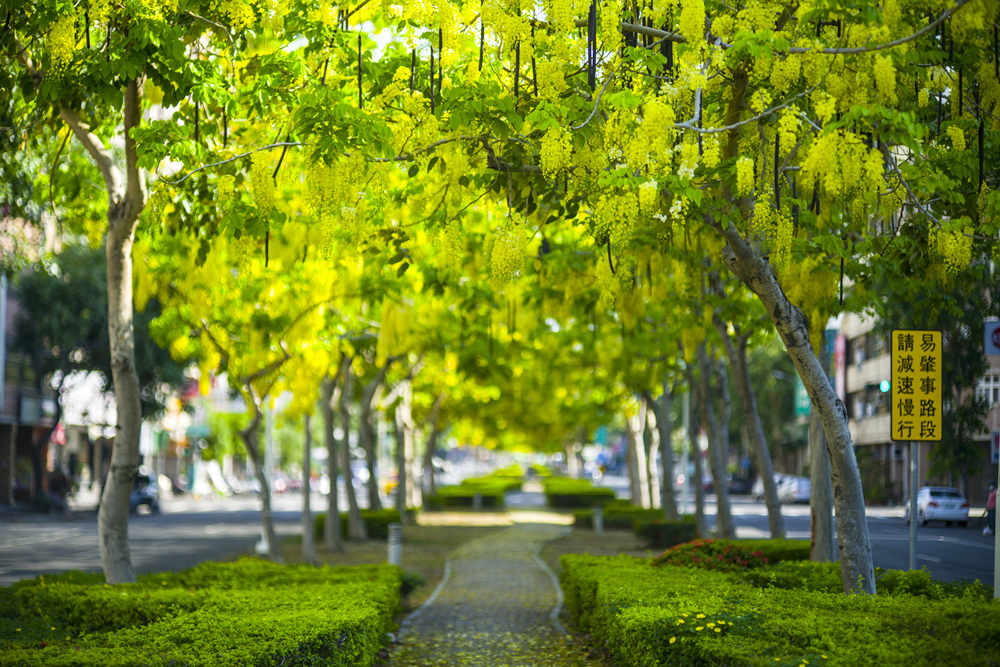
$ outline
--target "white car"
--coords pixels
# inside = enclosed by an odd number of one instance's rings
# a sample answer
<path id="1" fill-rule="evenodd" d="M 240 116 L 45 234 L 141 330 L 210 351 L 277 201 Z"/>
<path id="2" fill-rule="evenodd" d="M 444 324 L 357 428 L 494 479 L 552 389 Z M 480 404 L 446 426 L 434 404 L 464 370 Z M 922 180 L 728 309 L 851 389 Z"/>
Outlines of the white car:
<path id="1" fill-rule="evenodd" d="M 809 503 L 811 492 L 811 481 L 808 477 L 786 476 L 778 483 L 778 494 L 779 498 L 782 503 Z"/>
<path id="2" fill-rule="evenodd" d="M 755 501 L 763 501 L 765 496 L 764 489 L 763 476 L 759 475 L 752 486 L 751 495 Z M 782 473 L 774 473 L 774 479 L 776 486 L 780 489 L 781 481 L 789 476 L 783 473 Z"/>
<path id="3" fill-rule="evenodd" d="M 968 526 L 969 502 L 955 487 L 938 487 L 924 486 L 919 489 L 917 495 L 917 517 L 920 525 L 925 525 L 932 520 L 944 521 L 946 526 L 956 521 L 962 527 Z M 905 522 L 909 524 L 910 503 L 907 502 L 904 515 Z"/>

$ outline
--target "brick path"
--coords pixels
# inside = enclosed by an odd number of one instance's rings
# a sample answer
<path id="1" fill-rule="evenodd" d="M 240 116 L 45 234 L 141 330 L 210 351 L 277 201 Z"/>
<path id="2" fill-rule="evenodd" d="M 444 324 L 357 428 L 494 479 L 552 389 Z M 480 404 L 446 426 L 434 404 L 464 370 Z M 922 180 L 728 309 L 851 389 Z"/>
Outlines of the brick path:
<path id="1" fill-rule="evenodd" d="M 390 663 L 394 667 L 583 667 L 589 664 L 570 641 L 558 620 L 562 595 L 554 575 L 537 556 L 543 544 L 562 535 L 566 527 L 542 524 L 517 524 L 497 534 L 478 539 L 459 548 L 450 556 L 442 583 L 428 601 L 402 623 L 398 639 L 401 644 L 394 650 Z"/>

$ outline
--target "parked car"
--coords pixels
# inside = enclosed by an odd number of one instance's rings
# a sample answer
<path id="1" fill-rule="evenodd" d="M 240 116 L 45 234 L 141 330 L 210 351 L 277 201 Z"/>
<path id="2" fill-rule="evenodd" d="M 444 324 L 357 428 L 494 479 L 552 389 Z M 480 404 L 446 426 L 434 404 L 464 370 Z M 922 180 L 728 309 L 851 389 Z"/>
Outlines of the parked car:
<path id="1" fill-rule="evenodd" d="M 758 476 L 753 485 L 751 491 L 752 498 L 756 501 L 764 501 L 764 487 L 763 476 L 758 475 Z M 781 482 L 787 475 L 783 473 L 774 473 L 774 481 L 776 486 L 780 487 Z"/>
<path id="2" fill-rule="evenodd" d="M 778 494 L 779 498 L 782 503 L 809 503 L 811 494 L 811 481 L 808 477 L 790 476 L 785 476 L 778 485 Z"/>
<path id="3" fill-rule="evenodd" d="M 158 499 L 159 491 L 158 484 L 151 475 L 139 473 L 136 477 L 130 496 L 130 513 L 137 513 L 139 506 L 146 506 L 153 513 L 159 513 L 159 504 Z"/>
<path id="4" fill-rule="evenodd" d="M 917 516 L 919 525 L 925 525 L 932 520 L 944 521 L 946 526 L 956 521 L 962 527 L 967 526 L 970 503 L 956 488 L 924 486 L 919 489 L 917 495 Z M 910 520 L 910 503 L 907 502 L 904 514 L 904 520 L 908 525 Z"/>

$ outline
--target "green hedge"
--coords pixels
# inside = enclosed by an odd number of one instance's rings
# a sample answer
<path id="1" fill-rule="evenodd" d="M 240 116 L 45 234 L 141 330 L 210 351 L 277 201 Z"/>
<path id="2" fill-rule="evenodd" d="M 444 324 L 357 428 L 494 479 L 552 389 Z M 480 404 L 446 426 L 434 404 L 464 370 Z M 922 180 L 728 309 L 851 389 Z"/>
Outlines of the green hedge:
<path id="1" fill-rule="evenodd" d="M 401 523 L 401 516 L 398 510 L 394 509 L 371 510 L 361 509 L 360 513 L 365 526 L 367 537 L 371 539 L 387 539 L 389 523 Z M 323 540 L 326 516 L 326 512 L 319 512 L 314 515 L 314 538 L 318 543 Z M 348 537 L 348 513 L 340 513 L 340 519 L 341 534 L 344 539 Z"/>
<path id="2" fill-rule="evenodd" d="M 662 509 L 650 509 L 634 506 L 622 501 L 614 501 L 602 507 L 604 528 L 614 530 L 632 530 L 634 525 L 638 521 L 652 522 L 662 519 L 663 515 Z M 593 530 L 593 509 L 582 509 L 573 511 L 574 522 L 573 527 Z"/>
<path id="3" fill-rule="evenodd" d="M 438 488 L 435 495 L 424 496 L 424 508 L 431 510 L 449 508 L 472 508 L 474 504 L 474 498 L 477 493 L 481 495 L 483 508 L 492 509 L 502 508 L 504 504 L 505 484 L 499 483 L 490 488 L 483 486 L 443 486 Z"/>
<path id="4" fill-rule="evenodd" d="M 645 548 L 668 548 L 694 539 L 697 535 L 697 525 L 695 517 L 691 515 L 686 515 L 679 521 L 673 522 L 665 521 L 660 519 L 650 520 L 641 519 L 636 521 L 633 526 L 633 532 Z"/>
<path id="5" fill-rule="evenodd" d="M 403 572 L 396 566 L 331 567 L 283 566 L 247 558 L 235 563 L 207 563 L 184 572 L 143 575 L 136 584 L 110 586 L 100 583 L 101 576 L 75 573 L 20 582 L 0 590 L 0 665 L 15 667 L 159 666 L 332 665 L 379 665 L 379 654 L 399 606 Z"/>
<path id="6" fill-rule="evenodd" d="M 467 478 L 461 481 L 461 486 L 478 490 L 493 495 L 498 492 L 502 493 L 521 490 L 523 484 L 523 480 L 520 476 L 516 477 L 502 475 L 495 473 L 486 476 Z"/>
<path id="7" fill-rule="evenodd" d="M 590 481 L 558 477 L 543 478 L 543 485 L 547 503 L 554 508 L 569 508 L 592 507 L 596 505 L 606 505 L 615 501 L 615 495 L 613 489 L 596 487 Z"/>
<path id="8" fill-rule="evenodd" d="M 651 667 L 663 665 L 854 665 L 863 664 L 910 665 L 987 665 L 1000 663 L 1000 603 L 985 599 L 977 592 L 929 598 L 886 589 L 874 596 L 752 586 L 745 572 L 728 573 L 692 567 L 651 567 L 648 559 L 567 555 L 562 557 L 562 581 L 566 606 L 581 628 L 612 653 L 616 665 Z M 765 567 L 751 572 L 763 575 L 769 568 Z M 799 567 L 794 563 L 786 563 L 785 568 Z"/>

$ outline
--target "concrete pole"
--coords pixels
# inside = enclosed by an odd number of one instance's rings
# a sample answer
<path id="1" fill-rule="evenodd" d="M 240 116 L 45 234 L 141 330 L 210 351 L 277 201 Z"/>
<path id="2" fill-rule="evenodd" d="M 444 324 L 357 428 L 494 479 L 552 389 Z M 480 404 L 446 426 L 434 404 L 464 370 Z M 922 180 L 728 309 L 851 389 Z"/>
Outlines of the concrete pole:
<path id="1" fill-rule="evenodd" d="M 909 556 L 909 569 L 913 570 L 917 569 L 916 563 L 917 547 L 917 524 L 918 520 L 917 511 L 918 467 L 917 455 L 918 456 L 918 442 L 911 442 L 909 454 L 910 462 L 910 487 L 909 508 L 910 524 L 909 539 L 910 543 Z"/>
<path id="2" fill-rule="evenodd" d="M 402 532 L 403 526 L 399 523 L 390 523 L 388 526 L 388 551 L 387 560 L 390 565 L 401 566 Z"/>

